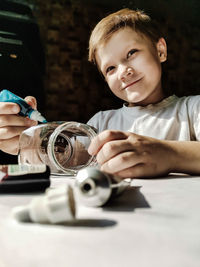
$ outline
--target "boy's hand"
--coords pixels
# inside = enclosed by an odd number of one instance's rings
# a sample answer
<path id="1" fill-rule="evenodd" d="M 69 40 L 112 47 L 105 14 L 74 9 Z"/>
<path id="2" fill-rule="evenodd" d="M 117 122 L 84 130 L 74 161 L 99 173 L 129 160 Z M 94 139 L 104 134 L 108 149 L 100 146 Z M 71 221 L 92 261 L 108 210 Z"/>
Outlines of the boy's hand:
<path id="1" fill-rule="evenodd" d="M 37 122 L 33 121 L 28 118 L 27 118 L 17 115 L 20 110 L 20 108 L 18 104 L 9 102 L 0 102 L 0 150 L 1 150 L 7 153 L 15 155 L 18 153 L 19 145 L 19 137 L 22 131 L 23 131 L 29 127 L 35 125 L 37 125 Z M 35 98 L 30 96 L 25 98 L 26 102 L 32 106 L 34 108 L 36 108 L 37 103 Z"/>
<path id="2" fill-rule="evenodd" d="M 152 177 L 168 174 L 171 170 L 175 156 L 175 153 L 172 147 L 167 142 L 148 137 L 138 135 L 133 133 L 127 132 L 106 130 L 101 133 L 96 137 L 92 141 L 88 150 L 89 153 L 96 156 L 98 164 L 101 166 L 101 170 L 110 173 L 115 174 L 123 178 L 132 177 L 130 178 L 139 177 Z"/>

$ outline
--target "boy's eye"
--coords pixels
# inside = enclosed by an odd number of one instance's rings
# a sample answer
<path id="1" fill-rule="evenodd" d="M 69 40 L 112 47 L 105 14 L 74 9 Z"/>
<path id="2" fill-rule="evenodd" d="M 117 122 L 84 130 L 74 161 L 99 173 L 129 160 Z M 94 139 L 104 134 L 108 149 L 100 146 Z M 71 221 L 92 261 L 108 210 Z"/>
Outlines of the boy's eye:
<path id="1" fill-rule="evenodd" d="M 139 50 L 136 49 L 131 49 L 127 54 L 127 58 L 128 58 L 134 54 Z"/>
<path id="2" fill-rule="evenodd" d="M 115 68 L 113 67 L 115 66 L 109 66 L 106 70 L 106 74 Z"/>

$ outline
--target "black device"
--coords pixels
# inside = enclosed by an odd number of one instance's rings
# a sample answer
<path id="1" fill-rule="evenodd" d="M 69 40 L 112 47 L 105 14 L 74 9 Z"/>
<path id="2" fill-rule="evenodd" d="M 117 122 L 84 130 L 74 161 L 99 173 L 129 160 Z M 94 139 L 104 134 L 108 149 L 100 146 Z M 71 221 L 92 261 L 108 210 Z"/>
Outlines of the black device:
<path id="1" fill-rule="evenodd" d="M 22 193 L 41 192 L 45 191 L 50 185 L 50 170 L 48 166 L 42 165 L 35 165 L 31 166 L 25 165 L 20 165 L 15 164 L 11 165 L 0 165 L 0 193 Z"/>

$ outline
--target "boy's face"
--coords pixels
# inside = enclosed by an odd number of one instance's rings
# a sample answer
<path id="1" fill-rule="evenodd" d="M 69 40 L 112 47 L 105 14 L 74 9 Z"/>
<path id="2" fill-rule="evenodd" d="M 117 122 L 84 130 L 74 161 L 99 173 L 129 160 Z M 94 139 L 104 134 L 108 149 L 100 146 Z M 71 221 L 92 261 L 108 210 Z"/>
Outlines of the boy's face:
<path id="1" fill-rule="evenodd" d="M 103 45 L 102 45 L 97 49 L 96 58 L 97 63 L 107 82 L 111 90 L 115 95 L 129 103 L 129 106 L 136 105 L 146 105 L 158 102 L 163 99 L 164 95 L 162 90 L 161 81 L 161 62 L 166 61 L 166 44 L 164 39 L 162 37 L 154 47 L 152 42 L 146 38 L 132 30 L 129 26 L 120 30 L 113 34 L 113 36 Z"/>

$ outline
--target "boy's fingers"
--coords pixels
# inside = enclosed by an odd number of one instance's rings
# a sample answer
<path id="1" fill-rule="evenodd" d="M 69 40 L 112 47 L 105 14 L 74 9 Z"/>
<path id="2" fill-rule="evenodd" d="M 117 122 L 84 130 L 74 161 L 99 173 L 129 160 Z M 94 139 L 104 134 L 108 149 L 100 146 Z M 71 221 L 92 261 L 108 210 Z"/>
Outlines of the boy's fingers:
<path id="1" fill-rule="evenodd" d="M 120 171 L 115 173 L 115 175 L 120 176 L 122 178 L 135 178 L 148 177 L 150 173 L 149 171 L 151 170 L 148 166 L 143 163 L 139 164 L 136 164 L 136 165 L 126 169 L 124 169 Z"/>
<path id="2" fill-rule="evenodd" d="M 88 149 L 88 153 L 92 155 L 96 155 L 103 145 L 108 142 L 114 140 L 119 140 L 126 139 L 127 137 L 127 133 L 119 131 L 108 130 L 101 132 L 97 137 L 93 138 L 93 139 Z"/>
<path id="3" fill-rule="evenodd" d="M 31 96 L 26 96 L 28 97 L 24 97 L 26 98 L 24 99 L 33 109 L 37 109 L 37 101 L 35 97 Z"/>
<path id="4" fill-rule="evenodd" d="M 101 170 L 110 173 L 116 173 L 128 168 L 130 168 L 136 165 L 143 163 L 143 161 L 141 157 L 136 155 L 135 152 L 131 151 L 126 151 L 128 152 L 121 153 L 112 158 L 111 158 L 103 163 L 101 166 Z"/>
<path id="5" fill-rule="evenodd" d="M 0 140 L 0 150 L 4 151 L 5 152 L 10 154 L 17 155 L 19 148 L 19 136 L 16 136 L 10 139 L 4 140 Z"/>
<path id="6" fill-rule="evenodd" d="M 15 103 L 7 102 L 0 102 L 0 114 L 15 114 L 19 113 L 20 109 L 19 105 Z"/>
<path id="7" fill-rule="evenodd" d="M 14 126 L 15 127 L 11 126 L 9 127 L 4 127 L 0 128 L 0 139 L 2 140 L 6 140 L 12 138 L 16 136 L 18 136 L 22 133 L 21 132 L 27 129 L 27 127 L 23 126 L 25 127 L 19 126 L 20 127 Z"/>
<path id="8" fill-rule="evenodd" d="M 17 115 L 0 115 L 0 129 L 4 127 L 8 127 L 11 126 L 15 127 L 20 126 L 33 126 L 37 124 L 36 122 L 26 117 L 19 116 Z"/>
<path id="9" fill-rule="evenodd" d="M 132 151 L 132 153 L 137 154 L 136 148 L 135 150 L 133 146 L 132 147 L 128 141 L 127 143 L 127 139 L 122 139 L 124 140 L 115 140 L 105 143 L 98 153 L 97 152 L 96 159 L 97 161 L 100 165 L 118 155 L 125 155 L 126 152 Z"/>

